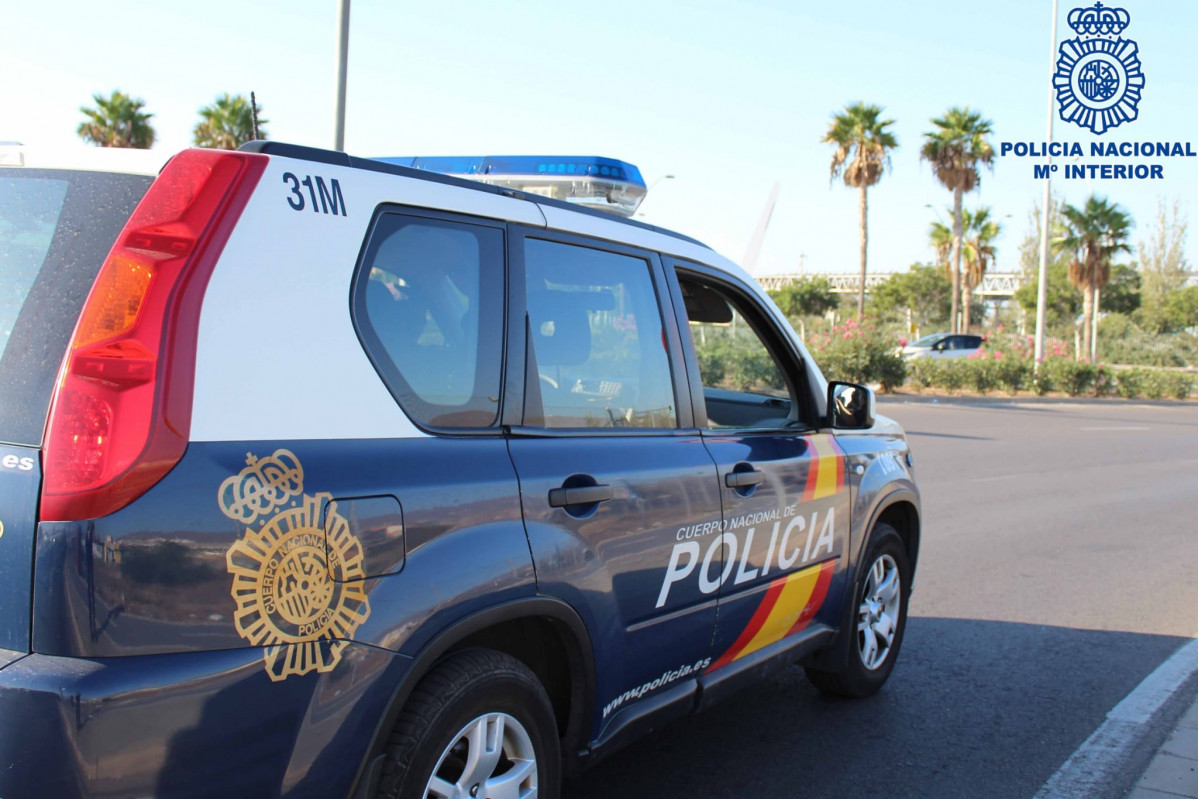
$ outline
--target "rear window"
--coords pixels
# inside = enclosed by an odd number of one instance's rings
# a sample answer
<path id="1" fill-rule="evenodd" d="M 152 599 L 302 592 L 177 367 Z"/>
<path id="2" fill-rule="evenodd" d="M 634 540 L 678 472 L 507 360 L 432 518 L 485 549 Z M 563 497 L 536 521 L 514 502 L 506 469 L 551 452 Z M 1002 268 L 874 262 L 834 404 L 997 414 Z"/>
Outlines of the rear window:
<path id="1" fill-rule="evenodd" d="M 498 416 L 503 346 L 504 234 L 500 227 L 387 213 L 379 217 L 367 248 L 354 302 L 354 313 L 368 354 L 396 399 L 418 423 L 440 428 L 482 428 L 494 425 Z"/>
<path id="2" fill-rule="evenodd" d="M 0 442 L 33 446 L 40 445 L 55 378 L 84 300 L 114 240 L 153 179 L 147 176 L 59 170 L 0 169 Z"/>

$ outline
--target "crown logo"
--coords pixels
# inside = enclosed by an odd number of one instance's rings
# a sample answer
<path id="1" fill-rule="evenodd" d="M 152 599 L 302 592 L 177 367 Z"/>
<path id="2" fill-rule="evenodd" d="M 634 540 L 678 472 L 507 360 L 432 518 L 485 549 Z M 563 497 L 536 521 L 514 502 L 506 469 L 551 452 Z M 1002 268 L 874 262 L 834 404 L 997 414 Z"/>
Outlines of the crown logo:
<path id="1" fill-rule="evenodd" d="M 1118 36 L 1130 25 L 1130 15 L 1124 8 L 1105 8 L 1101 2 L 1096 2 L 1093 8 L 1075 8 L 1069 14 L 1067 20 L 1070 27 L 1080 36 Z"/>
<path id="2" fill-rule="evenodd" d="M 1101 2 L 1096 2 L 1093 7 L 1074 8 L 1068 15 L 1068 23 L 1078 36 L 1061 42 L 1053 82 L 1061 119 L 1101 135 L 1118 126 L 1136 119 L 1145 81 L 1137 42 L 1120 36 L 1130 23 L 1130 16 L 1124 8 L 1105 8 Z"/>
<path id="3" fill-rule="evenodd" d="M 304 471 L 296 455 L 283 448 L 265 457 L 247 456 L 247 466 L 221 483 L 217 496 L 219 508 L 228 517 L 245 526 L 244 533 L 226 552 L 226 568 L 233 579 L 230 592 L 236 607 L 234 622 L 238 634 L 253 646 L 262 647 L 265 669 L 272 682 L 313 672 L 327 673 L 336 667 L 357 630 L 371 615 L 365 580 L 363 547 L 329 493 L 304 494 Z"/>
<path id="4" fill-rule="evenodd" d="M 260 516 L 268 513 L 292 500 L 303 492 L 303 470 L 296 456 L 286 449 L 278 449 L 271 455 L 261 458 L 248 454 L 246 461 L 247 465 L 238 475 L 229 477 L 221 484 L 218 494 L 219 507 L 227 517 L 243 524 L 251 524 Z"/>

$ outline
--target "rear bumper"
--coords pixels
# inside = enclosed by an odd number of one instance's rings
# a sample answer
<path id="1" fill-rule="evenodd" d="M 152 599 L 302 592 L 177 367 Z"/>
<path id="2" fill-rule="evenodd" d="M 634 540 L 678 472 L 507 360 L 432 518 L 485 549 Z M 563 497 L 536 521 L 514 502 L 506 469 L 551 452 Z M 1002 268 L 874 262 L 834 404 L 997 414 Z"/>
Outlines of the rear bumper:
<path id="1" fill-rule="evenodd" d="M 410 663 L 407 657 L 364 645 L 351 645 L 334 671 L 272 682 L 263 667 L 261 649 L 250 649 L 106 659 L 78 659 L 30 654 L 0 665 L 0 798 L 142 796 L 197 797 L 346 796 L 394 689 Z"/>

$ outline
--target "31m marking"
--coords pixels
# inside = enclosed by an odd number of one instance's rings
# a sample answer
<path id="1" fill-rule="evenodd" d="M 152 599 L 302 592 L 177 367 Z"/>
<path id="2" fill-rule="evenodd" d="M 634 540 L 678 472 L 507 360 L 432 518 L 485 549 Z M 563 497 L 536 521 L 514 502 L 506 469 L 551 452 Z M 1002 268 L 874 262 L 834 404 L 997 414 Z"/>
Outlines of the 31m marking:
<path id="1" fill-rule="evenodd" d="M 286 197 L 289 207 L 298 212 L 309 206 L 314 213 L 347 217 L 348 213 L 344 197 L 338 179 L 331 179 L 327 185 L 323 177 L 307 175 L 301 180 L 295 173 L 287 172 L 282 175 L 282 181 L 290 186 L 290 195 Z M 307 202 L 301 187 L 307 190 Z"/>

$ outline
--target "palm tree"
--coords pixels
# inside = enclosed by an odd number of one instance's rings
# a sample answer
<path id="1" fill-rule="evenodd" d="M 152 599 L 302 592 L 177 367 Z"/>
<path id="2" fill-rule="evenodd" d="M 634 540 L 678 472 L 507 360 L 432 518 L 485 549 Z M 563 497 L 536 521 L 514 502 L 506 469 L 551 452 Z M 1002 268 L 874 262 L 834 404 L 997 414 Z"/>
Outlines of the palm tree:
<path id="1" fill-rule="evenodd" d="M 201 121 L 194 127 L 193 140 L 195 145 L 201 147 L 219 148 L 232 150 L 255 138 L 253 121 L 254 109 L 249 99 L 241 95 L 231 96 L 227 93 L 217 97 L 213 103 L 200 109 Z M 263 125 L 268 121 L 260 116 L 262 106 L 256 106 L 259 113 L 257 138 L 266 139 L 266 134 Z"/>
<path id="2" fill-rule="evenodd" d="M 938 221 L 932 221 L 929 231 L 929 242 L 935 253 L 936 263 L 943 267 L 946 275 L 951 279 L 952 271 L 952 264 L 951 260 L 953 240 L 952 228 Z"/>
<path id="3" fill-rule="evenodd" d="M 77 128 L 78 135 L 86 141 L 98 146 L 109 147 L 147 149 L 154 144 L 155 132 L 149 121 L 153 114 L 141 112 L 145 104 L 141 99 L 134 99 L 120 91 L 115 91 L 107 98 L 100 94 L 93 95 L 96 108 L 81 107 L 80 111 L 87 117 Z"/>
<path id="4" fill-rule="evenodd" d="M 864 303 L 867 262 L 867 189 L 878 182 L 890 164 L 889 152 L 899 146 L 896 137 L 886 129 L 895 121 L 878 119 L 883 111 L 881 107 L 858 102 L 833 115 L 832 121 L 822 140 L 836 147 L 831 163 L 831 179 L 841 176 L 846 185 L 859 189 L 860 278 L 857 315 L 859 320 L 864 314 Z"/>
<path id="5" fill-rule="evenodd" d="M 962 284 L 963 304 L 962 315 L 965 333 L 970 333 L 972 292 L 982 281 L 985 271 L 994 262 L 996 251 L 993 241 L 1001 231 L 1001 225 L 991 219 L 991 209 L 987 207 L 979 207 L 975 212 L 964 212 L 964 239 L 962 249 L 962 254 L 965 265 Z"/>
<path id="6" fill-rule="evenodd" d="M 961 277 L 961 253 L 963 229 L 962 195 L 973 190 L 980 182 L 979 163 L 992 167 L 994 151 L 986 137 L 992 133 L 992 123 L 967 107 L 950 109 L 943 117 L 931 120 L 936 130 L 925 133 L 920 157 L 932 165 L 937 180 L 953 193 L 953 205 L 952 280 L 953 284 L 951 332 L 960 332 L 957 320 Z"/>
<path id="7" fill-rule="evenodd" d="M 1095 294 L 1108 282 L 1112 257 L 1119 252 L 1131 252 L 1127 242 L 1132 224 L 1131 217 L 1118 206 L 1092 194 L 1081 209 L 1068 204 L 1063 205 L 1061 211 L 1064 218 L 1064 232 L 1053 242 L 1057 251 L 1071 253 L 1073 258 L 1069 265 L 1069 280 L 1083 292 L 1083 359 L 1088 360 L 1091 349 L 1092 318 L 1095 311 Z"/>

